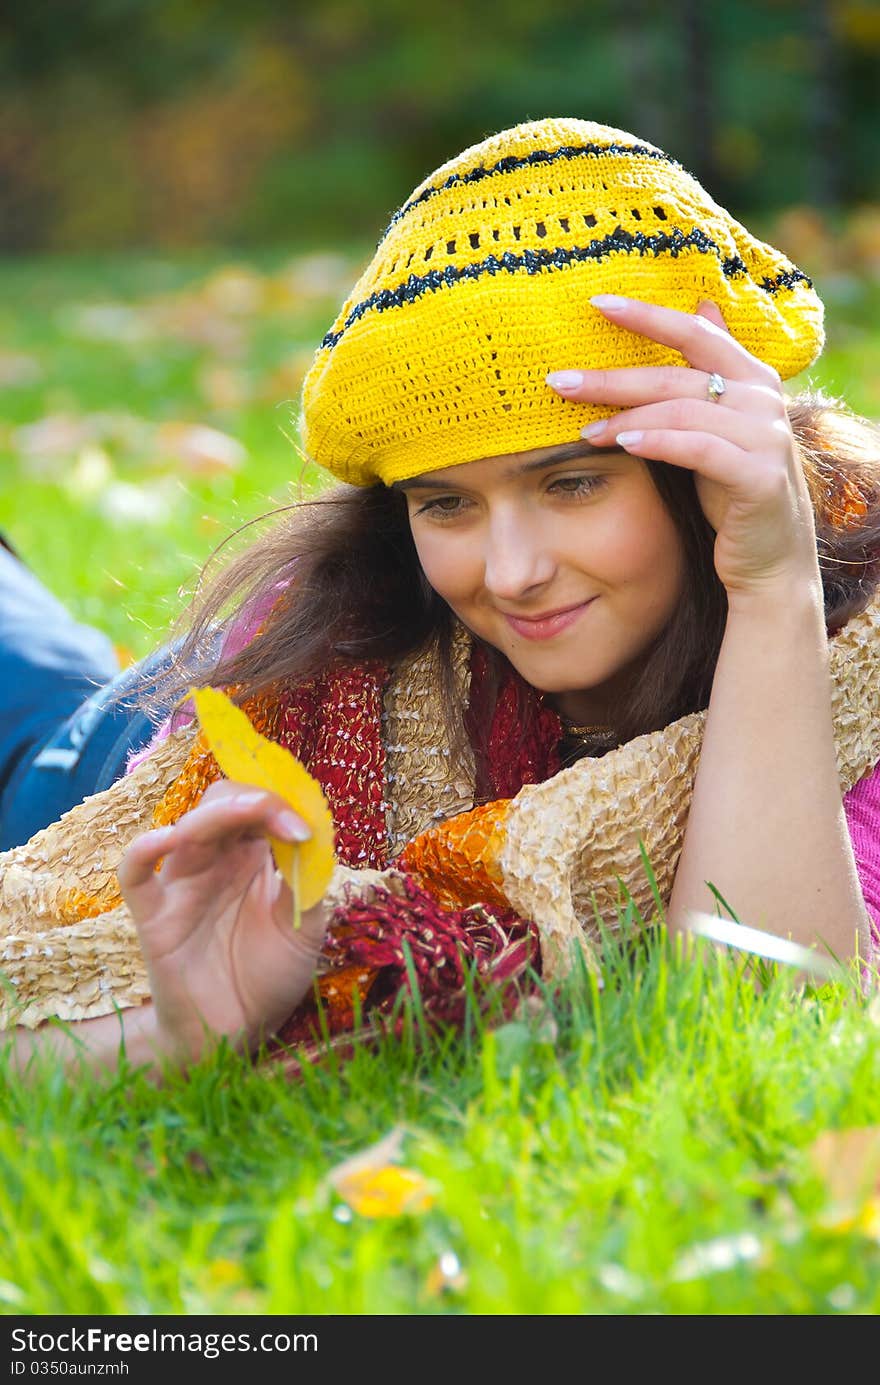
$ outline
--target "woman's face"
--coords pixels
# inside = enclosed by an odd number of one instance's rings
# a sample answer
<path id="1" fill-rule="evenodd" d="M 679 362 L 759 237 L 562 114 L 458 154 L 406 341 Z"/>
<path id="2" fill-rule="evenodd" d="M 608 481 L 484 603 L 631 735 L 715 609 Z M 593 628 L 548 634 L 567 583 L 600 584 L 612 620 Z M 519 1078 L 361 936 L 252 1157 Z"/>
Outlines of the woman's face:
<path id="1" fill-rule="evenodd" d="M 685 561 L 680 536 L 642 461 L 618 450 L 597 452 L 578 442 L 438 469 L 397 485 L 405 492 L 413 537 L 420 562 L 430 584 L 472 632 L 500 650 L 533 687 L 549 694 L 558 710 L 575 721 L 613 725 L 616 700 L 638 674 L 642 656 L 669 620 L 681 595 Z"/>

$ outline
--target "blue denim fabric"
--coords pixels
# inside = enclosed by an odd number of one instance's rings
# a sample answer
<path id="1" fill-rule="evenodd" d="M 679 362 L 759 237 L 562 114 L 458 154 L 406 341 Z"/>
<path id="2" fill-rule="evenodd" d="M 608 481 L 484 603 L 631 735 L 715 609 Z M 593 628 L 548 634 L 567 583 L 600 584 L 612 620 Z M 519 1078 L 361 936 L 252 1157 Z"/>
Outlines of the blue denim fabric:
<path id="1" fill-rule="evenodd" d="M 79 624 L 22 563 L 0 546 L 0 851 L 18 845 L 89 795 L 105 789 L 123 774 L 129 754 L 143 747 L 153 735 L 154 724 L 128 700 L 109 702 L 135 686 L 142 673 L 167 665 L 173 653 L 168 647 L 141 663 L 121 672 L 111 642 L 96 629 Z"/>

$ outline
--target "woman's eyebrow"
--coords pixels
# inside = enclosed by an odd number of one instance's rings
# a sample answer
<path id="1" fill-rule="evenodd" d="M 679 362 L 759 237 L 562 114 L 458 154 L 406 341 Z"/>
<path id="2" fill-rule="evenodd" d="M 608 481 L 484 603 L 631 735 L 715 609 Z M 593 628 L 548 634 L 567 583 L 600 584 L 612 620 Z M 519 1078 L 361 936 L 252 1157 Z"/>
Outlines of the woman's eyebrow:
<path id="1" fill-rule="evenodd" d="M 533 461 L 512 466 L 504 472 L 503 479 L 508 480 L 575 460 L 592 460 L 607 452 L 620 453 L 624 450 L 616 446 L 598 449 L 582 441 L 576 441 L 553 449 L 553 451 Z M 424 477 L 414 477 L 393 483 L 392 488 L 402 491 L 410 489 L 441 489 L 455 484 L 452 479 L 445 480 L 429 479 Z"/>

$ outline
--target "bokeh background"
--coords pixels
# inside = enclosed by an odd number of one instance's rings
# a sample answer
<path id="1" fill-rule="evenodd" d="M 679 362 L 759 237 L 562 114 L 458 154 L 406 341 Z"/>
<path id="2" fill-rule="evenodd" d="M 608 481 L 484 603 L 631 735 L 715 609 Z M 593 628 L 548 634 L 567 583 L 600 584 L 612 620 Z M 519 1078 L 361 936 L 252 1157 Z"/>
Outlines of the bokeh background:
<path id="1" fill-rule="evenodd" d="M 314 485 L 296 454 L 295 401 L 311 353 L 395 207 L 432 168 L 496 128 L 548 114 L 576 115 L 624 127 L 665 148 L 699 176 L 719 200 L 813 275 L 828 307 L 829 347 L 810 377 L 872 416 L 880 414 L 880 10 L 877 0 L 700 0 L 484 1 L 428 7 L 395 0 L 246 0 L 38 0 L 9 8 L 0 30 L 0 530 L 79 615 L 109 628 L 125 660 L 147 651 L 180 606 L 178 591 L 227 531 Z"/>

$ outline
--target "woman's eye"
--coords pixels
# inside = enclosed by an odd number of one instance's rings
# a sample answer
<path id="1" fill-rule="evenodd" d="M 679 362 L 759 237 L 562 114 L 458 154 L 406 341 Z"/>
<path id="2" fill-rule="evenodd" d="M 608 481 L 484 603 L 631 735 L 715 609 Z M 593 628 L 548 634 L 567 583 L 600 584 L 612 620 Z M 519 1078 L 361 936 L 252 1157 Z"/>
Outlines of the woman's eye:
<path id="1" fill-rule="evenodd" d="M 599 488 L 604 482 L 606 478 L 598 475 L 579 475 L 562 477 L 553 482 L 548 489 L 554 492 L 577 497 L 582 497 L 590 494 Z"/>
<path id="2" fill-rule="evenodd" d="M 461 496 L 448 495 L 433 498 L 427 501 L 418 509 L 417 514 L 431 514 L 439 518 L 451 516 L 461 512 L 465 504 L 464 500 Z"/>

